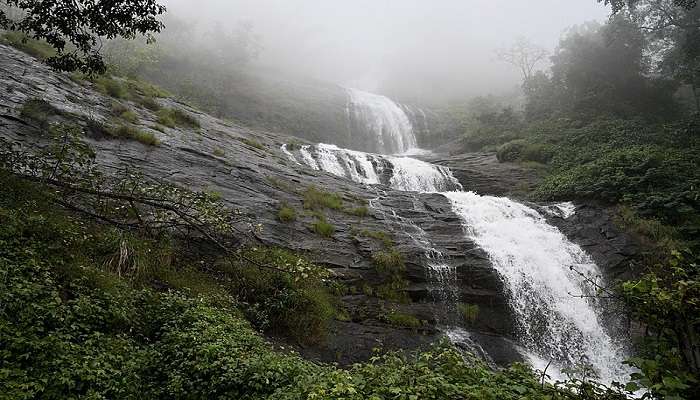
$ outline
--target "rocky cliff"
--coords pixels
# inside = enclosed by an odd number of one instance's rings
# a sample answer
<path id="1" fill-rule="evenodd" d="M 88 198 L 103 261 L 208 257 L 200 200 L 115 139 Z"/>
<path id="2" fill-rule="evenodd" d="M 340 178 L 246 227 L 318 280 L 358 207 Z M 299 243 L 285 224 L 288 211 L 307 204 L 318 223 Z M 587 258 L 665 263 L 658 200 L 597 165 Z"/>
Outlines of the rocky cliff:
<path id="1" fill-rule="evenodd" d="M 411 302 L 395 305 L 360 290 L 342 297 L 342 307 L 348 311 L 349 320 L 335 321 L 326 343 L 300 350 L 309 356 L 327 361 L 346 363 L 368 358 L 374 348 L 413 348 L 433 341 L 441 335 L 438 326 L 446 307 L 435 294 L 442 289 L 427 267 L 425 247 L 418 232 L 424 232 L 435 249 L 443 253 L 445 262 L 456 270 L 459 301 L 479 305 L 479 316 L 467 327 L 471 337 L 496 363 L 507 363 L 520 357 L 511 342 L 513 325 L 500 278 L 492 268 L 485 253 L 465 238 L 460 220 L 451 210 L 450 202 L 442 195 L 412 193 L 393 190 L 388 187 L 362 185 L 293 163 L 280 149 L 282 144 L 300 141 L 284 135 L 246 128 L 205 114 L 173 98 L 159 98 L 159 106 L 179 110 L 198 118 L 200 128 L 157 128 L 157 115 L 137 102 L 115 99 L 98 91 L 93 83 L 71 79 L 68 75 L 54 72 L 36 60 L 12 48 L 0 45 L 0 136 L 39 147 L 44 141 L 41 128 L 20 113 L 24 104 L 31 99 L 43 99 L 61 112 L 52 119 L 79 124 L 85 128 L 85 140 L 95 149 L 98 162 L 105 166 L 130 166 L 154 177 L 194 189 L 220 193 L 226 205 L 239 210 L 262 229 L 257 236 L 262 243 L 307 253 L 312 260 L 329 268 L 339 280 L 353 287 L 376 284 L 379 278 L 372 261 L 372 254 L 382 249 L 382 242 L 361 232 L 382 232 L 389 236 L 406 261 L 408 286 L 405 290 Z M 453 168 L 464 187 L 485 193 L 502 194 L 514 185 L 527 181 L 517 170 L 505 171 L 488 162 L 481 166 L 464 163 L 477 155 L 440 162 Z M 356 215 L 340 210 L 325 210 L 326 218 L 336 229 L 331 238 L 322 237 L 311 228 L 316 216 L 303 209 L 303 194 L 311 186 L 339 195 L 348 206 L 371 203 L 367 215 Z M 616 258 L 615 266 L 623 262 L 618 257 L 626 257 L 629 249 L 617 251 L 609 240 L 622 240 L 611 225 L 594 221 L 581 230 L 568 222 L 562 224 L 578 242 L 583 242 L 601 259 Z M 96 124 L 112 124 L 114 101 L 127 105 L 136 115 L 130 125 L 157 138 L 160 145 L 149 146 L 134 140 L 113 137 L 91 128 Z M 424 321 L 421 328 L 413 329 L 396 327 L 386 323 L 380 316 L 390 307 L 395 307 Z M 292 222 L 280 222 L 276 216 L 282 203 L 297 209 L 299 218 Z M 595 215 L 585 215 L 581 217 L 596 219 Z"/>

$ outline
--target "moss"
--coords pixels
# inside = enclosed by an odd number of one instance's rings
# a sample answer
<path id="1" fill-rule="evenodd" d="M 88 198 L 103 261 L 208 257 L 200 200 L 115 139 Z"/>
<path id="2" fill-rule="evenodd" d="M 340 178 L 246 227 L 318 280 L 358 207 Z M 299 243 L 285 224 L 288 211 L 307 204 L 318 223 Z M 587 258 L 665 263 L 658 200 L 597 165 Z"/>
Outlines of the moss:
<path id="1" fill-rule="evenodd" d="M 277 216 L 279 221 L 284 222 L 292 222 L 296 220 L 297 219 L 297 215 L 295 209 L 289 206 L 285 203 L 283 203 L 278 212 Z"/>
<path id="2" fill-rule="evenodd" d="M 479 312 L 479 307 L 477 304 L 459 303 L 457 306 L 460 313 L 467 324 L 473 324 L 477 320 Z"/>
<path id="3" fill-rule="evenodd" d="M 343 200 L 338 194 L 332 193 L 317 189 L 315 186 L 310 186 L 304 193 L 303 203 L 305 209 L 314 210 L 330 209 L 337 210 L 341 210 L 343 207 Z"/>
<path id="4" fill-rule="evenodd" d="M 223 157 L 225 154 L 224 150 L 220 148 L 216 147 L 213 151 L 212 154 L 218 157 Z"/>
<path id="5" fill-rule="evenodd" d="M 287 192 L 291 192 L 294 191 L 291 185 L 288 183 L 280 180 L 275 177 L 271 176 L 266 176 L 265 179 L 271 186 L 276 188 Z"/>

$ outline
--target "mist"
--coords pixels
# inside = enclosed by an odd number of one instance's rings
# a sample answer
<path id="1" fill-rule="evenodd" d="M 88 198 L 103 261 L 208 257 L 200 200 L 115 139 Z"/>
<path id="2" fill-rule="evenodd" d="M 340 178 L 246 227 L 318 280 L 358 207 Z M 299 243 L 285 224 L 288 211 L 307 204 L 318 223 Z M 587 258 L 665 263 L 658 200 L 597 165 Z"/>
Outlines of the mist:
<path id="1" fill-rule="evenodd" d="M 167 0 L 166 4 L 171 15 L 196 23 L 202 29 L 220 23 L 224 30 L 242 22 L 250 25 L 259 43 L 259 53 L 252 66 L 354 87 L 412 101 L 444 100 L 512 91 L 519 86 L 520 78 L 517 71 L 495 59 L 495 50 L 508 46 L 516 37 L 521 36 L 550 51 L 555 47 L 563 31 L 570 26 L 593 20 L 605 20 L 610 10 L 595 1 L 526 0 L 491 0 L 393 1 L 359 0 L 355 2 L 299 0 L 204 0 L 195 2 L 183 0 Z"/>

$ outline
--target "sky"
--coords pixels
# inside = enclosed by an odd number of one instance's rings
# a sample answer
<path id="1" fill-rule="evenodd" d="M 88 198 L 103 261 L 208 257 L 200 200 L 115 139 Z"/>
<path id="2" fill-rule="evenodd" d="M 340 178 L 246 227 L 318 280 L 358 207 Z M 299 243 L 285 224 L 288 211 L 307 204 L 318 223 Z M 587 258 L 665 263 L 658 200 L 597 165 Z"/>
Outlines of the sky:
<path id="1" fill-rule="evenodd" d="M 205 26 L 218 22 L 225 26 L 240 22 L 250 23 L 261 41 L 261 51 L 256 62 L 261 67 L 269 67 L 343 85 L 405 97 L 440 96 L 450 97 L 477 95 L 507 91 L 518 85 L 519 75 L 515 69 L 495 59 L 496 49 L 508 47 L 519 35 L 542 47 L 552 50 L 567 27 L 589 21 L 606 19 L 610 10 L 593 0 L 244 0 L 163 0 L 171 13 L 196 20 Z"/>

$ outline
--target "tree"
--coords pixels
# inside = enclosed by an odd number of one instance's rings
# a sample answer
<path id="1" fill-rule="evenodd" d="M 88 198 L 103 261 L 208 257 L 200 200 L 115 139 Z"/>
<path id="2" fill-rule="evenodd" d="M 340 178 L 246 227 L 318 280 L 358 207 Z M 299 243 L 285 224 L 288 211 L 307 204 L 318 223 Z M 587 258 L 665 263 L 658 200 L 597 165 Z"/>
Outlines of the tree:
<path id="1" fill-rule="evenodd" d="M 612 7 L 613 14 L 615 14 L 626 8 L 630 9 L 636 7 L 640 3 L 646 2 L 643 0 L 597 0 L 599 3 L 602 2 L 606 5 L 611 5 Z M 694 8 L 697 4 L 697 0 L 671 0 L 672 4 L 676 7 L 684 8 L 688 10 Z"/>
<path id="2" fill-rule="evenodd" d="M 156 18 L 165 12 L 166 8 L 153 0 L 78 0 L 66 1 L 44 0 L 0 0 L 0 28 L 20 31 L 35 39 L 44 40 L 57 51 L 56 55 L 46 60 L 49 65 L 58 70 L 69 71 L 79 70 L 86 73 L 105 73 L 106 66 L 101 54 L 102 39 L 111 39 L 119 37 L 130 39 L 140 34 L 145 35 L 152 41 L 151 34 L 162 30 L 163 24 Z"/>
<path id="3" fill-rule="evenodd" d="M 514 66 L 520 70 L 524 82 L 528 82 L 533 75 L 537 64 L 545 60 L 548 54 L 546 50 L 532 43 L 527 38 L 519 37 L 510 48 L 497 51 L 497 55 L 498 59 Z"/>

